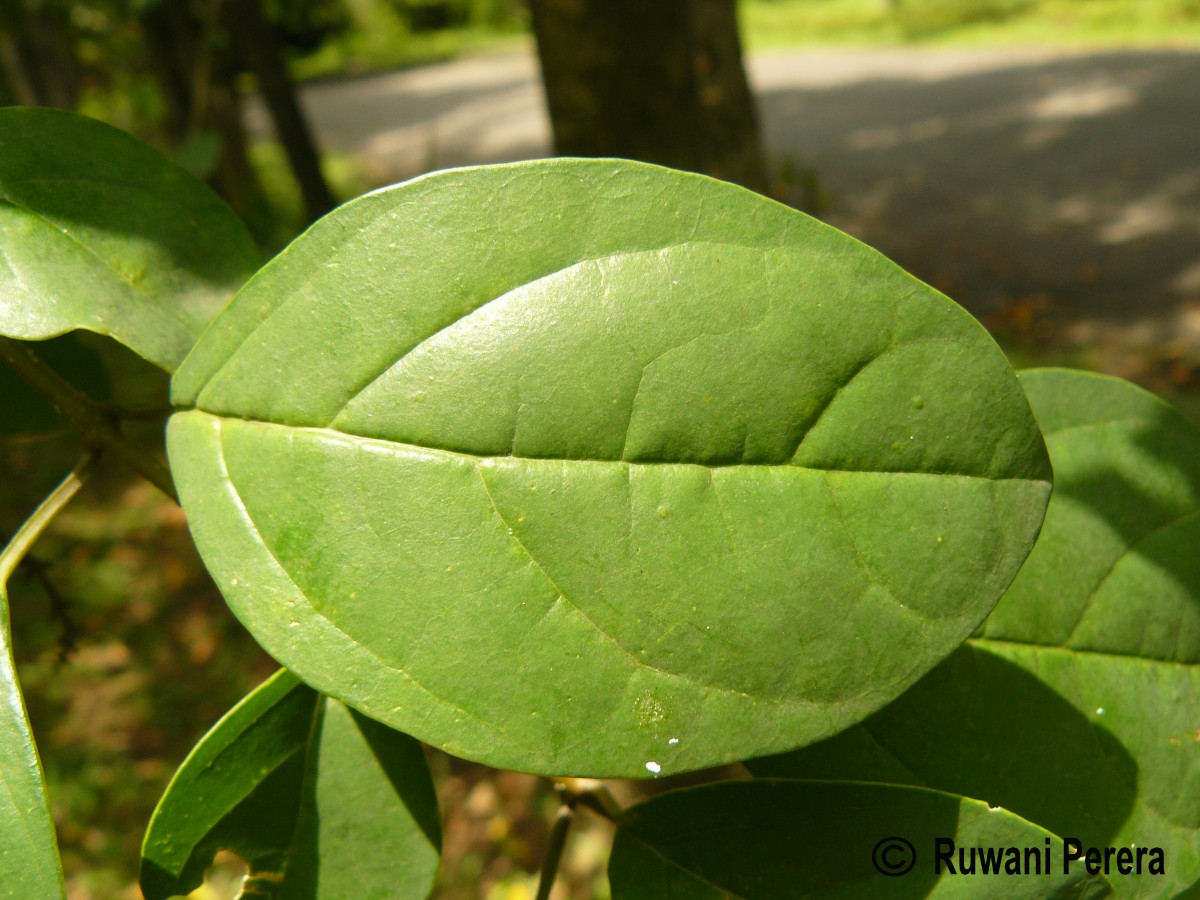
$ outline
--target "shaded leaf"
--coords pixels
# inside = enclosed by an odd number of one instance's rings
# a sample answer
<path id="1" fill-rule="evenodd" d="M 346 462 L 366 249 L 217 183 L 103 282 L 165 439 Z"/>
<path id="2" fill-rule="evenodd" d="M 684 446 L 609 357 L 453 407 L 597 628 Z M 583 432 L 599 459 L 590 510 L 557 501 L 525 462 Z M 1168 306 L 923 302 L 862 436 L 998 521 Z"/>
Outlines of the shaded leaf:
<path id="1" fill-rule="evenodd" d="M 358 199 L 323 220 L 251 280 L 174 378 L 171 466 L 199 548 L 231 606 L 268 650 L 317 688 L 454 754 L 528 772 L 637 776 L 693 769 L 810 742 L 849 726 L 896 696 L 971 633 L 1007 585 L 1035 538 L 1051 477 L 1040 436 L 1011 370 L 984 330 L 960 308 L 851 238 L 758 195 L 702 177 L 621 161 L 556 160 L 440 173 Z"/>
<path id="2" fill-rule="evenodd" d="M 0 583 L 0 735 L 0 896 L 14 899 L 66 897 L 54 826 L 46 794 L 43 774 L 17 678 L 12 652 L 6 587 Z"/>
<path id="3" fill-rule="evenodd" d="M 0 436 L 38 434 L 63 426 L 63 421 L 51 405 L 30 387 L 6 365 L 0 363 Z M 37 343 L 33 349 L 55 371 L 77 387 L 100 399 L 107 399 L 107 382 L 105 372 L 97 355 L 79 341 L 77 335 L 71 334 Z"/>
<path id="4" fill-rule="evenodd" d="M 1055 490 L 1041 536 L 1025 567 L 978 638 L 971 641 L 898 700 L 854 729 L 791 755 L 748 762 L 755 775 L 871 780 L 925 785 L 986 800 L 1090 846 L 1162 847 L 1168 863 L 1166 875 L 1111 874 L 1110 880 L 1120 896 L 1171 896 L 1200 876 L 1200 651 L 1194 632 L 1200 601 L 1195 562 L 1200 541 L 1191 535 L 1200 488 L 1200 431 L 1165 403 L 1126 382 L 1080 372 L 1037 370 L 1020 375 L 1045 434 L 1055 469 Z"/>
<path id="5" fill-rule="evenodd" d="M 958 896 L 988 898 L 1099 897 L 1108 891 L 1102 877 L 1089 876 L 1077 862 L 1066 875 L 1062 874 L 1063 846 L 1059 838 L 1009 812 L 989 809 L 986 803 L 930 790 L 897 786 L 776 780 L 725 782 L 669 792 L 628 809 L 618 829 L 608 870 L 614 900 L 689 898 L 746 898 L 815 897 L 830 898 Z M 938 838 L 953 841 L 956 848 L 1020 848 L 1023 865 L 1025 848 L 1033 848 L 1041 874 L 982 873 L 982 860 L 976 859 L 974 875 L 962 873 L 956 852 L 950 856 L 956 875 L 934 867 Z M 901 837 L 910 847 L 881 844 Z M 903 870 L 915 853 L 911 869 Z"/>
<path id="6" fill-rule="evenodd" d="M 1050 448 L 1056 476 L 1054 494 L 1038 544 L 985 627 L 984 636 L 991 640 L 1035 643 L 1103 653 L 1191 663 L 1200 662 L 1200 500 L 1200 429 L 1162 400 L 1120 379 L 1078 371 L 1047 369 L 1024 372 L 1020 377 Z"/>
<path id="7" fill-rule="evenodd" d="M 141 886 L 148 900 L 187 893 L 198 886 L 219 852 L 232 853 L 246 862 L 255 896 L 287 898 L 425 897 L 430 891 L 439 866 L 440 836 L 436 798 L 422 750 L 415 741 L 317 694 L 284 669 L 251 693 L 204 737 L 181 766 L 156 809 L 144 841 Z"/>
<path id="8" fill-rule="evenodd" d="M 257 266 L 259 255 L 242 223 L 207 186 L 149 146 L 99 121 L 52 109 L 0 108 L 0 335 L 39 341 L 79 328 L 109 335 L 169 372 L 175 368 L 213 317 Z"/>

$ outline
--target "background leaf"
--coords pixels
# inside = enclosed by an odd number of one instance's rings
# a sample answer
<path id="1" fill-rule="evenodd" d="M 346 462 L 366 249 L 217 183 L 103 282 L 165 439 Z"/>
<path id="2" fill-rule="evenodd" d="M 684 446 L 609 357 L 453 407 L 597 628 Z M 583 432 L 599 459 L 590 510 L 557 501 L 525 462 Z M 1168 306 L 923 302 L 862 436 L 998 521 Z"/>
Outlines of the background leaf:
<path id="1" fill-rule="evenodd" d="M 1020 378 L 1044 432 L 1055 470 L 1055 498 L 1048 509 L 1043 535 L 1002 602 L 986 623 L 984 637 L 994 640 L 1047 644 L 1081 650 L 1190 663 L 1200 662 L 1200 566 L 1195 565 L 1200 546 L 1200 428 L 1154 395 L 1116 378 L 1071 370 L 1048 369 L 1023 372 Z"/>
<path id="2" fill-rule="evenodd" d="M 887 708 L 845 734 L 789 755 L 747 763 L 755 775 L 874 780 L 924 785 L 980 798 L 1013 811 L 1061 835 L 1079 837 L 1092 846 L 1164 847 L 1167 875 L 1111 875 L 1110 881 L 1121 896 L 1171 896 L 1200 876 L 1200 646 L 1193 637 L 1200 601 L 1193 522 L 1200 489 L 1200 430 L 1157 398 L 1123 381 L 1081 372 L 1038 370 L 1020 375 L 1046 436 L 1055 472 L 1055 491 L 1041 536 L 1027 564 L 982 633 Z"/>
<path id="3" fill-rule="evenodd" d="M 17 678 L 11 649 L 7 589 L 0 583 L 0 750 L 0 896 L 16 899 L 65 897 L 65 892 L 54 827 L 45 790 L 44 778 Z"/>
<path id="4" fill-rule="evenodd" d="M 241 221 L 202 182 L 147 145 L 104 123 L 53 109 L 0 108 L 0 335 L 37 341 L 80 328 L 109 335 L 168 371 L 173 371 L 211 319 L 257 266 L 259 255 Z"/>
<path id="5" fill-rule="evenodd" d="M 143 847 L 142 888 L 149 900 L 185 893 L 197 887 L 219 851 L 234 853 L 248 864 L 255 895 L 295 898 L 425 897 L 436 876 L 441 844 L 437 802 L 422 749 L 416 742 L 315 693 L 284 669 L 259 687 L 215 726 L 184 762 L 155 811 Z"/>
<path id="6" fill-rule="evenodd" d="M 1028 898 L 1103 896 L 1107 890 L 1102 877 L 1088 876 L 1077 862 L 1069 875 L 1062 875 L 1063 843 L 1050 833 L 1010 813 L 992 809 L 978 801 L 930 790 L 883 785 L 760 780 L 722 783 L 665 793 L 628 810 L 618 829 L 609 866 L 613 900 L 658 899 L 666 897 L 733 898 L 825 897 L 832 898 L 950 896 Z M 933 857 L 937 838 L 951 839 L 960 848 L 1032 847 L 1049 854 L 1050 870 L 1028 876 L 1003 874 L 936 874 Z M 883 875 L 872 860 L 880 841 L 896 837 L 907 839 L 916 855 L 913 869 L 902 875 Z M 899 848 L 883 863 L 902 861 Z"/>
<path id="7" fill-rule="evenodd" d="M 255 277 L 202 340 L 175 380 L 169 436 L 172 469 L 199 548 L 231 606 L 270 653 L 321 690 L 457 755 L 528 772 L 639 776 L 697 768 L 811 742 L 856 722 L 902 691 L 970 634 L 1009 582 L 1036 536 L 1051 477 L 1040 436 L 1011 370 L 984 330 L 961 309 L 856 241 L 759 195 L 701 177 L 623 161 L 556 160 L 440 173 L 359 199 L 327 217 Z"/>

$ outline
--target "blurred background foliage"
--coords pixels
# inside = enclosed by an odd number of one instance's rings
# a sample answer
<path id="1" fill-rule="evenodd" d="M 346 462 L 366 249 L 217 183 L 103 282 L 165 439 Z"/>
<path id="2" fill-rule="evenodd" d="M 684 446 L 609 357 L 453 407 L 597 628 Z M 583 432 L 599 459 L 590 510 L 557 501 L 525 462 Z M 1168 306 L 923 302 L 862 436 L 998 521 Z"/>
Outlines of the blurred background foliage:
<path id="1" fill-rule="evenodd" d="M 212 183 L 246 219 L 266 250 L 276 251 L 304 226 L 303 173 L 287 170 L 287 143 L 248 139 L 237 115 L 238 99 L 260 88 L 263 78 L 237 37 L 244 24 L 231 10 L 254 10 L 268 22 L 279 65 L 297 82 L 356 76 L 450 59 L 466 52 L 512 46 L 528 37 L 531 17 L 525 0 L 187 0 L 7 0 L 0 8 L 0 104 L 45 105 L 74 109 L 116 125 L 168 150 L 177 160 Z M 743 0 L 738 4 L 744 45 L 749 49 L 823 45 L 854 46 L 1047 44 L 1057 46 L 1193 46 L 1200 41 L 1200 0 Z M 370 185 L 354 160 L 326 153 L 325 176 L 338 200 L 359 194 Z"/>
<path id="2" fill-rule="evenodd" d="M 1193 0 L 972 0 L 747 0 L 742 7 L 749 48 L 814 44 L 953 44 L 957 45 L 1050 44 L 1057 46 L 1159 46 L 1195 42 L 1200 36 L 1200 3 Z"/>
<path id="3" fill-rule="evenodd" d="M 614 105 L 629 108 L 654 74 L 655 58 L 635 60 L 636 42 L 614 47 L 624 20 L 603 21 L 605 0 L 365 0 L 5 0 L 0 3 L 0 104 L 58 106 L 103 119 L 150 141 L 211 184 L 247 220 L 267 259 L 328 207 L 379 185 L 361 158 L 348 153 L 318 152 L 297 96 L 306 83 L 358 78 L 487 51 L 527 47 L 536 23 L 542 41 L 581 15 L 584 34 L 607 35 L 590 56 L 560 37 L 558 87 L 547 85 L 559 145 L 569 133 L 570 98 L 610 65 L 647 67 Z M 139 841 L 157 798 L 188 749 L 221 714 L 275 667 L 229 614 L 195 554 L 181 510 L 111 465 L 58 520 L 10 589 L 20 672 L 45 765 L 72 899 L 135 897 Z M 1194 48 L 1200 45 L 1200 0 L 743 0 L 738 5 L 744 47 L 751 49 L 807 46 L 893 47 L 910 45 Z M 429 751 L 447 819 L 440 897 L 531 898 L 556 797 L 549 781 L 511 773 L 498 773 Z M 1062 363 L 1132 374 L 1192 412 L 1197 409 L 1196 362 L 1167 354 L 1130 371 L 1091 348 L 1064 345 L 1042 327 L 1048 296 L 1034 292 L 1010 298 L 987 322 L 1019 365 Z M 10 533 L 75 460 L 77 445 L 47 414 L 42 434 L 13 436 L 0 429 L 0 532 Z M 146 442 L 161 443 L 166 378 L 107 342 L 83 336 L 74 354 L 81 386 L 108 384 L 107 394 L 145 411 L 137 426 Z M 736 153 L 760 157 L 738 180 L 769 178 L 770 193 L 820 214 L 829 199 L 820 171 L 791 158 L 776 161 L 764 177 L 752 112 L 678 126 L 747 132 Z M 586 817 L 572 837 L 557 898 L 605 896 L 606 826 Z M 723 52 L 706 50 L 684 82 L 703 81 L 735 105 L 744 77 L 735 33 Z M 583 151 L 639 119 L 584 122 Z M 275 127 L 273 138 L 246 126 L 245 107 L 258 97 Z M 622 152 L 614 152 L 680 164 L 671 147 Z M 704 43 L 707 37 L 692 17 L 673 39 Z M 0 379 L 0 411 L 19 399 L 11 380 Z M 683 165 L 722 173 L 729 160 L 699 159 Z M 678 112 L 645 107 L 640 122 Z M 711 0 L 672 0 L 679 11 Z M 568 72 L 577 57 L 592 68 Z M 705 105 L 687 97 L 674 106 Z"/>

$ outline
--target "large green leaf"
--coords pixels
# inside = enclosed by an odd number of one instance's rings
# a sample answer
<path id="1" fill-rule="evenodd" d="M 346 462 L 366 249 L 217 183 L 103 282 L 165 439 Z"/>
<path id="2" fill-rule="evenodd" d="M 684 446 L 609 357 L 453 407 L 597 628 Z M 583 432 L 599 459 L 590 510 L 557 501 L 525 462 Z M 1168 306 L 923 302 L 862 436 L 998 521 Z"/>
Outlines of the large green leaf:
<path id="1" fill-rule="evenodd" d="M 147 145 L 103 123 L 69 113 L 46 109 L 0 108 L 0 335 L 37 341 L 80 328 L 109 335 L 169 372 L 175 368 L 213 317 L 257 266 L 258 254 L 243 224 L 203 183 Z"/>
<path id="2" fill-rule="evenodd" d="M 282 898 L 402 898 L 427 896 L 437 875 L 441 848 L 436 796 L 421 747 L 411 739 L 317 694 L 284 669 L 255 690 L 215 726 L 184 761 L 156 810 L 144 841 L 141 886 L 148 900 L 187 893 L 198 886 L 220 850 L 235 854 L 248 864 L 250 876 L 246 886 L 254 895 Z"/>
<path id="3" fill-rule="evenodd" d="M 960 308 L 849 237 L 757 195 L 702 177 L 621 161 L 556 160 L 440 173 L 359 199 L 324 219 L 254 278 L 208 332 L 175 378 L 169 440 L 172 468 L 198 546 L 231 606 L 270 652 L 317 688 L 448 751 L 503 767 L 549 773 L 639 776 L 690 769 L 808 743 L 847 727 L 895 697 L 972 632 L 1013 577 L 1039 529 L 1051 477 L 1043 443 L 1014 375 L 984 330 Z"/>
<path id="4" fill-rule="evenodd" d="M 1057 478 L 1044 530 L 1028 562 L 982 633 L 894 703 L 852 730 L 790 755 L 748 763 L 755 774 L 884 781 L 925 785 L 983 799 L 1093 846 L 1162 847 L 1168 860 L 1166 876 L 1114 874 L 1110 880 L 1122 896 L 1170 896 L 1200 877 L 1200 671 L 1197 507 L 1200 496 L 1200 430 L 1155 397 L 1116 379 L 1076 372 L 1046 370 L 1023 373 L 1021 377 L 1046 436 Z"/>
<path id="5" fill-rule="evenodd" d="M 10 641 L 9 617 L 6 587 L 0 582 L 0 745 L 0 897 L 17 899 L 65 897 L 65 892 L 53 821 L 49 809 L 41 766 L 34 743 L 23 699 L 17 680 Z"/>
<path id="6" fill-rule="evenodd" d="M 916 898 L 924 897 L 1031 898 L 1099 897 L 1108 892 L 1103 878 L 1087 874 L 1081 862 L 1073 862 L 1063 874 L 1063 841 L 1042 828 L 979 801 L 925 789 L 898 786 L 776 780 L 728 782 L 669 792 L 629 809 L 618 829 L 608 870 L 614 900 L 757 898 L 809 897 L 832 898 Z M 985 848 L 1001 855 L 999 871 L 983 871 L 984 860 L 976 848 Z M 1004 848 L 1019 848 L 1020 875 L 1004 870 L 1013 858 Z M 955 872 L 934 859 L 939 848 Z M 967 866 L 960 865 L 959 848 L 964 852 Z"/>

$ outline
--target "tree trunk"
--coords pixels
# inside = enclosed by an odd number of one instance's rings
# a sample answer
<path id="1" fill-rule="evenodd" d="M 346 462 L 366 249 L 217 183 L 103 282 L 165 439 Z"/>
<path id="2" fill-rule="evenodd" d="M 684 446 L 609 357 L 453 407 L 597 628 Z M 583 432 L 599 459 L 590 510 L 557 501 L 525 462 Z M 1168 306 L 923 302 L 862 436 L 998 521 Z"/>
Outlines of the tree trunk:
<path id="1" fill-rule="evenodd" d="M 745 74 L 733 0 L 529 0 L 557 152 L 564 155 L 626 157 L 709 174 L 765 192 L 768 180 L 753 102 Z"/>
<path id="2" fill-rule="evenodd" d="M 0 23 L 0 70 L 3 74 L 5 84 L 13 102 L 22 106 L 39 106 L 39 99 L 33 80 L 27 71 L 19 43 L 13 30 L 9 29 L 4 23 Z"/>
<path id="3" fill-rule="evenodd" d="M 205 93 L 198 88 L 200 77 L 196 70 L 196 60 L 200 51 L 200 28 L 185 4 L 177 0 L 162 0 L 150 6 L 139 19 L 139 25 L 164 104 L 164 126 L 169 139 L 178 143 L 185 140 L 191 130 L 198 95 Z"/>
<path id="4" fill-rule="evenodd" d="M 226 7 L 228 23 L 242 62 L 254 73 L 273 120 L 276 132 L 285 150 L 294 176 L 300 188 L 308 219 L 315 220 L 331 210 L 336 204 L 321 170 L 319 154 L 271 24 L 264 18 L 259 0 L 231 0 Z"/>
<path id="5" fill-rule="evenodd" d="M 77 97 L 79 81 L 79 69 L 74 52 L 74 37 L 66 9 L 49 3 L 29 4 L 19 0 L 2 0 L 6 4 L 0 11 L 0 66 L 3 70 L 5 81 L 15 100 L 22 105 L 49 106 L 66 109 L 73 108 Z"/>

